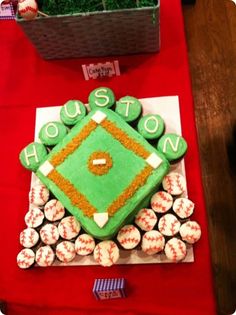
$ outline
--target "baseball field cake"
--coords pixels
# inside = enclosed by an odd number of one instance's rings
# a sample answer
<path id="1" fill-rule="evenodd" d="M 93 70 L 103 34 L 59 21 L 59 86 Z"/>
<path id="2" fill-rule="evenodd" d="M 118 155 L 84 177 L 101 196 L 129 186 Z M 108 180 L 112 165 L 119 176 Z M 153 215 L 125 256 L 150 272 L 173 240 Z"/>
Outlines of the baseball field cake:
<path id="1" fill-rule="evenodd" d="M 169 169 L 169 163 L 163 154 L 159 152 L 152 146 L 133 128 L 128 125 L 122 117 L 110 109 L 93 105 L 93 110 L 66 134 L 65 126 L 61 123 L 52 122 L 43 127 L 40 133 L 42 143 L 32 143 L 22 150 L 20 157 L 22 164 L 29 169 L 35 172 L 37 176 L 56 198 L 61 201 L 67 210 L 78 219 L 85 231 L 99 239 L 111 239 L 123 224 L 132 219 L 140 208 L 144 207 Z M 43 143 L 55 145 L 49 154 Z"/>
<path id="2" fill-rule="evenodd" d="M 38 140 L 27 145 L 20 153 L 20 161 L 24 167 L 35 173 L 36 182 L 32 184 L 29 195 L 29 209 L 25 216 L 26 228 L 20 234 L 20 242 L 23 247 L 16 258 L 19 268 L 28 268 L 36 263 L 40 267 L 51 266 L 56 260 L 67 265 L 77 257 L 92 256 L 95 262 L 103 266 L 110 266 L 118 262 L 121 250 L 130 250 L 137 249 L 149 256 L 165 255 L 168 262 L 175 262 L 184 260 L 187 254 L 188 246 L 198 241 L 201 235 L 201 229 L 197 222 L 189 220 L 194 210 L 194 203 L 186 197 L 186 182 L 184 176 L 170 169 L 171 164 L 177 165 L 186 153 L 187 144 L 184 138 L 178 134 L 165 132 L 165 123 L 161 116 L 154 114 L 143 115 L 141 101 L 128 95 L 116 101 L 113 91 L 104 86 L 91 92 L 88 98 L 88 108 L 81 101 L 71 100 L 60 107 L 60 120 L 48 121 L 41 126 L 37 133 Z"/>

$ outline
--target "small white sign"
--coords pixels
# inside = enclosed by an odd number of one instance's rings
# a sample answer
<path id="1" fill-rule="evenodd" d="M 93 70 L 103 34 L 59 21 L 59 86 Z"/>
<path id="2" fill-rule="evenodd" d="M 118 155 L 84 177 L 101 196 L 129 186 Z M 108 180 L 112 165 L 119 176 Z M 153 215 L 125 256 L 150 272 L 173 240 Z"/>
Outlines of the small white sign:
<path id="1" fill-rule="evenodd" d="M 82 68 L 85 80 L 95 79 L 107 77 L 118 76 L 120 75 L 119 61 L 117 60 L 111 62 L 109 61 L 108 61 L 104 63 L 91 64 L 87 65 L 82 65 Z"/>
<path id="2" fill-rule="evenodd" d="M 15 18 L 15 15 L 13 7 L 11 3 L 7 4 L 2 4 L 2 2 L 4 1 L 0 0 L 0 20 L 4 20 L 13 19 Z"/>

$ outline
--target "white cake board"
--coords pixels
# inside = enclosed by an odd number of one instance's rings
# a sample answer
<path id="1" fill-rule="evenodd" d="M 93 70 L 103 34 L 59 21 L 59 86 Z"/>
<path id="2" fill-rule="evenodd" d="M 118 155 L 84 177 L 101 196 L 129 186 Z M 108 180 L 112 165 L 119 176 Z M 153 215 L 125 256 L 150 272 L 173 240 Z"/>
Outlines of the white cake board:
<path id="1" fill-rule="evenodd" d="M 158 114 L 163 118 L 166 128 L 164 133 L 175 133 L 180 135 L 182 134 L 180 113 L 179 108 L 179 100 L 178 96 L 166 96 L 164 97 L 157 97 L 140 99 L 143 107 L 143 115 L 148 114 Z M 136 249 L 134 250 L 120 250 L 120 258 L 116 264 L 146 264 L 167 263 L 171 263 L 164 254 L 158 254 L 150 256 L 140 250 Z M 61 106 L 54 106 L 52 107 L 42 107 L 36 109 L 35 137 L 35 141 L 40 142 L 38 135 L 41 128 L 45 123 L 52 121 L 60 121 L 60 110 Z M 63 263 L 57 260 L 53 264 L 53 266 L 75 266 L 98 265 L 94 260 L 92 255 L 86 256 L 82 256 L 76 255 L 75 259 L 69 263 Z M 192 245 L 187 245 L 187 254 L 184 260 L 180 261 L 183 263 L 194 262 L 194 254 Z M 185 168 L 184 161 L 182 158 L 181 162 L 171 166 L 171 171 L 176 171 L 185 176 Z M 35 184 L 38 180 L 36 176 L 32 174 L 31 186 Z M 187 191 L 183 196 L 187 197 Z"/>

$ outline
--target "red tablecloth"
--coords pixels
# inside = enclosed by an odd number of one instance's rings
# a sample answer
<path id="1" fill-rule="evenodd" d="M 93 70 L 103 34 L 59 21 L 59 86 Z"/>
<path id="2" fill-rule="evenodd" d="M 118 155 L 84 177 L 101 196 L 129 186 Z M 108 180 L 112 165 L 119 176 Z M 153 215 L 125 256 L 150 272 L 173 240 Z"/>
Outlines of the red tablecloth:
<path id="1" fill-rule="evenodd" d="M 80 64 L 102 60 L 112 60 L 112 58 L 81 60 L 47 61 L 42 60 L 32 45 L 14 21 L 1 21 L 0 28 L 1 73 L 0 78 L 0 126 L 1 160 L 0 192 L 1 200 L 0 238 L 1 242 L 0 255 L 0 298 L 8 303 L 8 314 L 67 314 L 120 314 L 191 315 L 208 315 L 215 314 L 215 309 L 206 216 L 202 187 L 191 90 L 180 0 L 162 0 L 161 5 L 161 52 L 157 54 L 118 57 L 121 67 L 122 76 L 100 81 L 96 80 L 84 81 Z M 23 147 L 34 139 L 35 107 L 62 104 L 69 99 L 80 99 L 85 102 L 91 90 L 103 84 L 113 89 L 118 98 L 125 95 L 132 95 L 138 98 L 171 95 L 179 95 L 183 134 L 190 146 L 186 158 L 186 166 L 189 196 L 197 204 L 194 217 L 202 226 L 202 238 L 195 246 L 195 263 L 184 264 L 126 265 L 104 268 L 99 266 L 91 267 L 67 267 L 35 268 L 28 270 L 20 270 L 16 263 L 16 257 L 21 247 L 19 243 L 19 233 L 25 227 L 24 216 L 28 209 L 28 195 L 30 179 L 30 173 L 22 168 L 18 160 L 18 154 Z M 114 300 L 96 301 L 92 293 L 94 278 L 123 277 L 127 280 L 127 298 L 123 300 Z"/>

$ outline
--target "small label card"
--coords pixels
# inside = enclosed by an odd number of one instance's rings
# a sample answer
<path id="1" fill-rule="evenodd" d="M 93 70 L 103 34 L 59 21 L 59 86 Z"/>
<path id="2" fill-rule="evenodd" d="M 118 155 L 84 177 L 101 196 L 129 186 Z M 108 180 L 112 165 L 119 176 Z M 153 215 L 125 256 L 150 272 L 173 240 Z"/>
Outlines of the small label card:
<path id="1" fill-rule="evenodd" d="M 82 68 L 85 80 L 95 79 L 100 78 L 116 76 L 119 76 L 120 74 L 119 62 L 118 60 L 114 60 L 116 61 L 101 63 L 85 65 L 86 64 L 82 65 Z"/>
<path id="2" fill-rule="evenodd" d="M 95 279 L 93 290 L 93 293 L 97 300 L 111 299 L 122 298 L 126 296 L 125 289 L 125 279 L 123 278 L 116 278 L 110 279 L 107 278 L 103 279 Z"/>
<path id="3" fill-rule="evenodd" d="M 2 4 L 3 1 L 0 0 L 0 20 L 8 20 L 15 19 L 15 15 L 13 7 L 11 3 L 7 4 Z"/>

